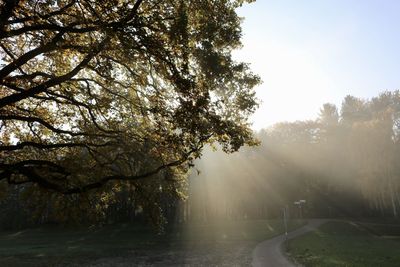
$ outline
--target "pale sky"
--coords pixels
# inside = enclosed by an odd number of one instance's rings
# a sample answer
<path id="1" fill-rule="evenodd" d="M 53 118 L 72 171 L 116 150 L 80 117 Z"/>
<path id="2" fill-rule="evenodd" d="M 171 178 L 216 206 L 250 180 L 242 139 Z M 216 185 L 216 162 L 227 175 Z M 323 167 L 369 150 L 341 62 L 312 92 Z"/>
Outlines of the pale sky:
<path id="1" fill-rule="evenodd" d="M 238 10 L 240 16 L 245 17 L 243 25 L 243 49 L 235 53 L 236 58 L 251 64 L 252 70 L 262 77 L 263 83 L 257 90 L 257 94 L 263 103 L 253 117 L 253 128 L 258 130 L 280 121 L 289 121 L 311 119 L 316 117 L 323 103 L 330 102 L 340 106 L 341 100 L 348 94 L 363 98 L 368 98 L 378 95 L 381 91 L 400 89 L 400 0 L 259 0 L 254 3 L 245 5 Z"/>

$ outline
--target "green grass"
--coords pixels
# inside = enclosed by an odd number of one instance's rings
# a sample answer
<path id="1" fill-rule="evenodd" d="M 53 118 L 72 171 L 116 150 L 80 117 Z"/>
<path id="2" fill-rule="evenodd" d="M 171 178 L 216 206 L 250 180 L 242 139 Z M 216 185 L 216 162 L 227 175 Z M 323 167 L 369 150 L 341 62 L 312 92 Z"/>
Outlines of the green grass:
<path id="1" fill-rule="evenodd" d="M 371 224 L 340 222 L 330 222 L 323 225 L 317 230 L 289 241 L 286 244 L 287 253 L 295 261 L 306 266 L 372 266 L 387 267 L 391 266 L 396 267 L 400 266 L 400 242 L 399 227 L 394 225 L 386 226 L 378 224 Z M 375 234 L 380 232 L 380 236 Z M 385 237 L 390 235 L 390 239 Z"/>
<path id="2" fill-rule="evenodd" d="M 195 224 L 189 225 L 180 229 L 181 236 L 177 239 L 181 241 L 198 242 L 211 241 L 215 242 L 248 241 L 261 241 L 272 237 L 284 232 L 284 228 L 282 220 L 245 220 L 243 221 L 225 221 L 215 222 L 211 224 Z M 289 229 L 294 229 L 306 223 L 300 220 L 293 220 L 288 225 Z"/>
<path id="3" fill-rule="evenodd" d="M 0 266 L 47 266 L 62 265 L 70 262 L 83 264 L 104 259 L 119 258 L 122 262 L 124 258 L 129 258 L 129 262 L 148 264 L 160 263 L 167 261 L 176 262 L 178 257 L 185 257 L 183 264 L 188 262 L 196 263 L 202 260 L 204 265 L 215 265 L 219 263 L 229 261 L 243 265 L 249 264 L 251 260 L 251 251 L 258 242 L 283 232 L 282 221 L 278 220 L 248 220 L 250 221 L 227 222 L 216 222 L 208 224 L 194 224 L 173 228 L 163 235 L 156 234 L 152 228 L 138 225 L 128 224 L 111 225 L 99 228 L 75 229 L 68 229 L 56 227 L 46 227 L 16 231 L 0 232 Z M 304 223 L 300 221 L 293 221 L 289 226 L 294 229 Z"/>
<path id="4" fill-rule="evenodd" d="M 400 222 L 396 223 L 392 223 L 366 222 L 358 222 L 357 220 L 356 224 L 363 228 L 367 231 L 371 233 L 373 235 L 384 237 L 400 237 Z"/>

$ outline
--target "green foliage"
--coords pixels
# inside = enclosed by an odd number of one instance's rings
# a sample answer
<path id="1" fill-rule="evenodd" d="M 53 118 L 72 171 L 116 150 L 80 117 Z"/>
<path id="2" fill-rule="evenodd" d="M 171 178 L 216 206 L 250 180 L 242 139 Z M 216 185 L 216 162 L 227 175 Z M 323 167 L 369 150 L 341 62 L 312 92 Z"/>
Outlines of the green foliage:
<path id="1" fill-rule="evenodd" d="M 173 193 L 182 191 L 184 176 L 195 159 L 200 157 L 203 145 L 215 142 L 220 143 L 226 152 L 234 152 L 245 144 L 255 144 L 247 119 L 258 106 L 253 89 L 261 80 L 253 74 L 245 63 L 233 61 L 231 51 L 240 47 L 241 27 L 235 8 L 248 1 L 205 1 L 201 0 L 147 1 L 92 1 L 84 0 L 28 1 L 6 1 L 0 5 L 0 54 L 1 58 L 0 83 L 0 179 L 12 184 L 35 184 L 29 188 L 43 194 L 44 202 L 51 202 L 54 209 L 62 213 L 78 203 L 83 210 L 110 204 L 92 200 L 99 198 L 112 199 L 119 180 L 126 182 L 126 186 L 133 186 L 142 203 L 156 203 L 153 191 L 161 185 Z M 104 192 L 99 192 L 87 193 L 104 187 Z M 54 196 L 53 192 L 74 196 Z M 154 185 L 139 180 L 150 179 Z M 144 201 L 145 195 L 149 195 L 148 202 Z M 81 217 L 71 214 L 66 217 Z"/>

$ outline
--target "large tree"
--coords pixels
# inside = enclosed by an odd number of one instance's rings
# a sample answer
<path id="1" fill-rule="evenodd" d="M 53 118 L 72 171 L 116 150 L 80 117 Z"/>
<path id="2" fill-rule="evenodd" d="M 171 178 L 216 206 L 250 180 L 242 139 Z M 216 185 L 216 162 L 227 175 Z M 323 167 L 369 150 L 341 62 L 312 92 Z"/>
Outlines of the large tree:
<path id="1" fill-rule="evenodd" d="M 34 184 L 46 189 L 66 194 L 83 193 L 103 186 L 114 179 L 131 181 L 158 176 L 173 182 L 175 170 L 185 171 L 200 154 L 205 143 L 219 142 L 226 152 L 233 152 L 243 145 L 254 143 L 247 119 L 257 106 L 253 87 L 259 83 L 259 78 L 250 72 L 248 65 L 232 60 L 231 51 L 240 47 L 241 30 L 240 20 L 234 9 L 251 0 L 171 0 L 167 1 L 149 0 L 19 0 L 4 0 L 0 5 L 0 179 L 12 184 Z"/>

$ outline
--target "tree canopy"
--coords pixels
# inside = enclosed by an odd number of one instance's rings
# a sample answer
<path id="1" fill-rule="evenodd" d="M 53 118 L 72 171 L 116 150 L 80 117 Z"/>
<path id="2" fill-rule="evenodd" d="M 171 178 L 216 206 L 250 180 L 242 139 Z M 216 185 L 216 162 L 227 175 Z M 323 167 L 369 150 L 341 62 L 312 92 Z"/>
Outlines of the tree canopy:
<path id="1" fill-rule="evenodd" d="M 5 0 L 0 6 L 0 179 L 10 184 L 30 184 L 66 195 L 85 192 L 102 187 L 110 181 L 132 181 L 157 176 L 172 183 L 179 181 L 178 172 L 183 173 L 201 153 L 202 146 L 218 141 L 226 152 L 237 151 L 242 145 L 255 143 L 247 119 L 257 106 L 254 89 L 261 80 L 250 71 L 247 64 L 233 60 L 230 53 L 241 46 L 241 20 L 234 10 L 247 1 L 239 0 L 171 0 L 167 1 L 139 0 L 134 1 L 122 0 L 95 1 L 91 0 Z"/>

